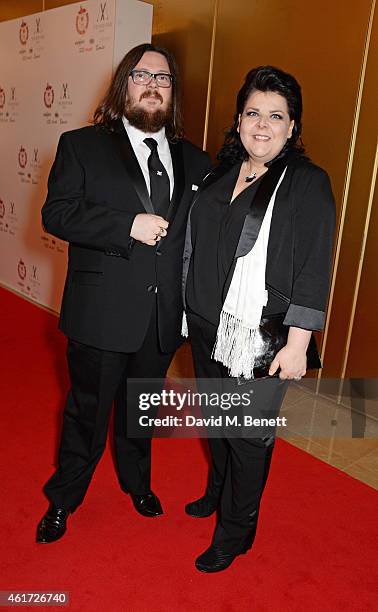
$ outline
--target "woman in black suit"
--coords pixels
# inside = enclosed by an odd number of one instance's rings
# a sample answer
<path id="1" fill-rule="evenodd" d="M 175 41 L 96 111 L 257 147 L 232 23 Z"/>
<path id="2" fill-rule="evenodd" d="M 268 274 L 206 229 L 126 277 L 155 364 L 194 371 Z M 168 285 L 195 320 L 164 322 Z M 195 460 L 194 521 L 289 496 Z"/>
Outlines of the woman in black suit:
<path id="1" fill-rule="evenodd" d="M 313 330 L 323 328 L 329 284 L 335 216 L 334 200 L 328 175 L 306 157 L 300 142 L 302 106 L 301 89 L 294 77 L 274 67 L 263 66 L 249 71 L 238 95 L 234 122 L 218 155 L 219 164 L 205 179 L 191 210 L 184 257 L 184 299 L 197 379 L 218 380 L 219 389 L 236 389 L 236 383 L 245 382 L 254 392 L 255 403 L 259 411 L 268 398 L 270 415 L 277 415 L 290 379 L 300 379 L 307 370 L 307 351 Z M 196 561 L 197 570 L 215 572 L 226 569 L 237 556 L 251 548 L 255 535 L 260 501 L 268 474 L 274 443 L 274 430 L 267 435 L 250 433 L 235 438 L 227 428 L 217 437 L 209 437 L 212 461 L 208 485 L 203 497 L 187 505 L 186 512 L 193 517 L 205 517 L 218 510 L 218 520 L 211 545 Z M 283 323 L 288 330 L 287 342 L 276 354 L 262 356 L 268 363 L 266 378 L 250 381 L 265 370 L 258 360 L 261 339 L 258 333 L 260 320 L 284 312 Z"/>

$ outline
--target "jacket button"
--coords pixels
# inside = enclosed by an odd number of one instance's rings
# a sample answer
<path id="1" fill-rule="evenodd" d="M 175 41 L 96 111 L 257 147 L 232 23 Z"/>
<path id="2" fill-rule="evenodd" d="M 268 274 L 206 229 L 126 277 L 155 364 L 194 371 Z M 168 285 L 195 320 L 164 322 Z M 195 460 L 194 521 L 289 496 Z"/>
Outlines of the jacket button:
<path id="1" fill-rule="evenodd" d="M 156 251 L 156 256 L 160 256 L 163 254 L 159 251 Z"/>
<path id="2" fill-rule="evenodd" d="M 154 290 L 156 289 L 154 285 L 150 285 L 147 287 L 147 291 L 150 292 L 156 291 Z"/>

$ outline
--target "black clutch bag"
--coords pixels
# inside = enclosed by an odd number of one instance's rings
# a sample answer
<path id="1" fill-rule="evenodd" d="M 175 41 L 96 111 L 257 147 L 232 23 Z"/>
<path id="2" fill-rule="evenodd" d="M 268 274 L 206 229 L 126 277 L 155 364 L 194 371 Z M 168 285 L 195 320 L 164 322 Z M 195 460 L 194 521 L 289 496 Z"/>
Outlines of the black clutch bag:
<path id="1" fill-rule="evenodd" d="M 276 354 L 286 345 L 289 331 L 289 326 L 283 324 L 286 314 L 285 312 L 271 316 L 262 318 L 260 324 L 258 331 L 260 338 L 258 353 L 255 359 L 254 378 L 258 378 L 269 377 L 269 368 Z M 312 334 L 307 350 L 307 369 L 317 369 L 322 367 L 314 335 Z M 279 370 L 273 375 L 279 376 Z"/>

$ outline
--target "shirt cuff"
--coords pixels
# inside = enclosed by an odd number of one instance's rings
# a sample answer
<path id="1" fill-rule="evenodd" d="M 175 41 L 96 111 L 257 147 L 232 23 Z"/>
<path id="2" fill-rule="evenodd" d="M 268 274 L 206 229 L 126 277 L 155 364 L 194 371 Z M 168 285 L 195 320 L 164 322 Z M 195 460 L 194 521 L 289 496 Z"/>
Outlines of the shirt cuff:
<path id="1" fill-rule="evenodd" d="M 284 320 L 284 325 L 296 327 L 311 330 L 323 330 L 325 319 L 325 312 L 318 310 L 294 304 L 290 304 Z"/>

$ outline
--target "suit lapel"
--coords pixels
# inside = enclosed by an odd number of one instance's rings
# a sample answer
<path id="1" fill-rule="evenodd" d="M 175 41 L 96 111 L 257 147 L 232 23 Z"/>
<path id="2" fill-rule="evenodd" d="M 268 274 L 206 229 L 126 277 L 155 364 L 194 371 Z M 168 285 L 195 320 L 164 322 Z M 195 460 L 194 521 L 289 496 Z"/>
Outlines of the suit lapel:
<path id="1" fill-rule="evenodd" d="M 216 182 L 230 170 L 230 166 L 223 164 L 219 164 L 210 170 L 210 171 L 204 178 L 196 193 L 195 197 L 192 203 L 193 205 L 197 201 L 198 197 L 210 186 Z"/>
<path id="2" fill-rule="evenodd" d="M 140 167 L 125 129 L 121 120 L 118 120 L 114 130 L 112 133 L 113 138 L 123 160 L 126 173 L 138 196 L 146 212 L 149 213 L 156 214 L 155 213 L 146 185 L 143 174 Z"/>
<path id="3" fill-rule="evenodd" d="M 252 250 L 257 238 L 267 209 L 271 198 L 274 192 L 278 182 L 285 168 L 288 164 L 288 157 L 286 156 L 273 164 L 262 178 L 260 184 L 252 202 L 249 212 L 246 217 L 243 226 L 235 254 L 235 259 L 244 256 Z"/>
<path id="4" fill-rule="evenodd" d="M 178 205 L 183 195 L 185 183 L 185 177 L 182 146 L 182 142 L 179 141 L 175 143 L 169 143 L 170 151 L 171 155 L 174 179 L 174 187 L 170 204 L 167 215 L 167 221 L 172 222 L 176 213 Z"/>
<path id="5" fill-rule="evenodd" d="M 174 187 L 166 219 L 171 225 L 177 210 L 180 201 L 184 192 L 185 180 L 184 164 L 183 160 L 182 143 L 179 141 L 175 143 L 169 143 L 174 177 Z M 158 251 L 160 250 L 166 238 L 162 237 L 158 243 L 156 249 Z"/>

